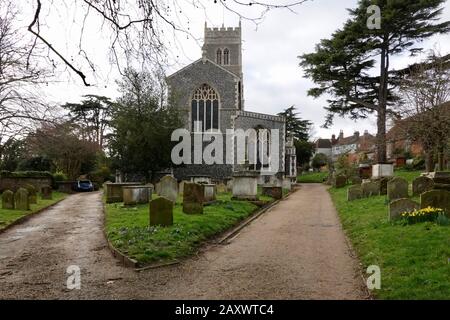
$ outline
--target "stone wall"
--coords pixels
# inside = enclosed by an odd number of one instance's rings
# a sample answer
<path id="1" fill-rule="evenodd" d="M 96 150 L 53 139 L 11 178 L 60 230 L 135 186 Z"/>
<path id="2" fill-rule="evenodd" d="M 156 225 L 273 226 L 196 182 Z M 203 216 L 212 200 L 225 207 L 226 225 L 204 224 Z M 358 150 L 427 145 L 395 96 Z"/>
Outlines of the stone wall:
<path id="1" fill-rule="evenodd" d="M 52 177 L 0 177 L 0 192 L 7 190 L 15 191 L 21 187 L 23 187 L 28 184 L 33 185 L 39 192 L 43 186 L 52 186 Z"/>

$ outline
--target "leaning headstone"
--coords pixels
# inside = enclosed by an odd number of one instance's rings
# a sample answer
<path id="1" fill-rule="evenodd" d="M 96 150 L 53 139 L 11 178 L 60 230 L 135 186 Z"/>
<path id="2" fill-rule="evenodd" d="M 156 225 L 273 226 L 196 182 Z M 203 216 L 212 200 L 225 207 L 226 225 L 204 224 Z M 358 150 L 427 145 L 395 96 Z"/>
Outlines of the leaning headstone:
<path id="1" fill-rule="evenodd" d="M 14 201 L 15 209 L 18 210 L 30 210 L 29 195 L 27 189 L 21 188 L 19 188 L 16 192 L 14 196 Z"/>
<path id="2" fill-rule="evenodd" d="M 13 192 L 9 190 L 5 190 L 2 195 L 2 208 L 5 209 L 14 209 L 14 194 Z"/>
<path id="3" fill-rule="evenodd" d="M 408 198 L 408 181 L 405 179 L 398 177 L 394 178 L 388 182 L 387 187 L 387 197 L 389 201 L 392 201 L 398 199 L 404 198 Z"/>
<path id="4" fill-rule="evenodd" d="M 402 213 L 409 212 L 420 209 L 420 205 L 416 202 L 406 198 L 402 198 L 404 199 L 397 199 L 389 203 L 389 218 L 390 220 L 394 220 L 400 218 Z"/>
<path id="5" fill-rule="evenodd" d="M 347 178 L 345 176 L 339 175 L 334 179 L 333 187 L 334 186 L 336 188 L 342 188 L 346 186 L 347 182 Z"/>
<path id="6" fill-rule="evenodd" d="M 187 214 L 203 214 L 203 208 L 205 189 L 204 185 L 195 183 L 185 183 L 184 187 L 183 200 L 183 212 Z"/>
<path id="7" fill-rule="evenodd" d="M 450 191 L 442 190 L 432 190 L 422 194 L 420 198 L 421 200 L 421 208 L 425 208 L 430 207 L 439 208 L 445 210 L 449 215 L 450 213 Z"/>
<path id="8" fill-rule="evenodd" d="M 368 182 L 363 182 L 361 186 L 363 194 L 363 197 L 367 197 L 376 196 L 380 195 L 380 182 L 378 181 L 372 181 Z"/>
<path id="9" fill-rule="evenodd" d="M 45 186 L 41 188 L 41 198 L 45 200 L 51 200 L 52 198 L 52 188 L 49 186 Z"/>
<path id="10" fill-rule="evenodd" d="M 150 201 L 150 225 L 152 226 L 156 225 L 165 226 L 169 226 L 173 225 L 173 208 L 174 202 L 170 200 L 163 197 Z"/>
<path id="11" fill-rule="evenodd" d="M 272 186 L 262 186 L 262 195 L 269 196 L 277 200 L 282 199 L 283 196 L 282 191 L 282 187 Z"/>
<path id="12" fill-rule="evenodd" d="M 164 197 L 174 202 L 175 203 L 177 199 L 178 195 L 178 185 L 177 181 L 174 177 L 167 175 L 160 180 L 160 188 L 161 188 L 160 192 L 160 196 Z"/>
<path id="13" fill-rule="evenodd" d="M 23 187 L 28 191 L 29 203 L 32 204 L 37 204 L 37 193 L 36 189 L 33 185 L 29 184 L 28 184 Z"/>
<path id="14" fill-rule="evenodd" d="M 413 180 L 412 187 L 413 192 L 413 196 L 418 196 L 424 193 L 433 189 L 434 184 L 433 180 L 427 177 L 422 176 Z"/>
<path id="15" fill-rule="evenodd" d="M 359 185 L 353 185 L 355 186 L 350 186 L 347 191 L 347 199 L 348 201 L 352 201 L 363 198 L 363 194 L 362 187 Z"/>

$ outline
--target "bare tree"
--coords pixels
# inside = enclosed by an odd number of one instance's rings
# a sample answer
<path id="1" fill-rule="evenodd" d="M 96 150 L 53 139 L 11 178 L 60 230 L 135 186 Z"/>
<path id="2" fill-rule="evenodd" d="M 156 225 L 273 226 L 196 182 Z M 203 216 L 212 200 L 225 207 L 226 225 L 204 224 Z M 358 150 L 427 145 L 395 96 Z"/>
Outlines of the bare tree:
<path id="1" fill-rule="evenodd" d="M 30 52 L 30 48 L 35 47 L 35 43 L 26 40 L 18 29 L 14 28 L 13 23 L 17 15 L 17 11 L 12 2 L 2 1 L 2 5 L 0 8 L 0 144 L 12 136 L 19 135 L 32 127 L 35 122 L 39 122 L 50 119 L 51 110 L 48 106 L 44 105 L 39 97 L 38 86 L 44 81 L 47 74 L 44 70 L 37 65 L 37 53 L 39 52 L 36 48 L 34 52 Z"/>
<path id="2" fill-rule="evenodd" d="M 432 52 L 425 63 L 412 66 L 408 76 L 403 79 L 400 89 L 403 100 L 400 110 L 403 120 L 398 121 L 398 124 L 408 138 L 413 142 L 419 142 L 422 146 L 427 159 L 426 164 L 427 171 L 432 171 L 434 168 L 433 154 L 436 154 L 439 166 L 439 170 L 443 170 L 443 162 L 444 154 L 448 152 L 450 135 L 450 66 L 439 54 Z"/>
<path id="3" fill-rule="evenodd" d="M 34 14 L 28 27 L 28 31 L 66 66 L 81 79 L 86 86 L 90 86 L 86 70 L 91 70 L 95 75 L 96 67 L 92 58 L 87 52 L 82 40 L 87 27 L 87 21 L 93 18 L 101 21 L 101 30 L 87 30 L 92 33 L 109 37 L 109 53 L 110 59 L 119 69 L 123 76 L 122 70 L 132 67 L 137 61 L 144 69 L 154 71 L 167 64 L 169 49 L 180 35 L 195 39 L 191 32 L 190 24 L 192 12 L 203 12 L 207 18 L 208 0 L 89 0 L 76 1 L 68 4 L 64 1 L 53 1 L 31 0 L 34 7 Z M 278 0 L 266 1 L 214 0 L 214 4 L 240 17 L 241 19 L 251 21 L 256 25 L 262 22 L 266 14 L 273 9 L 285 9 L 293 11 L 296 7 L 309 0 Z M 79 22 L 66 19 L 62 22 L 67 24 L 63 27 L 79 28 L 79 39 L 70 38 L 66 39 L 67 43 L 78 43 L 78 52 L 65 53 L 53 43 L 41 27 L 45 24 L 47 29 L 56 28 L 62 28 L 51 24 L 47 18 L 51 11 L 63 6 L 70 7 L 70 12 L 81 12 Z M 79 57 L 75 62 L 73 57 Z"/>

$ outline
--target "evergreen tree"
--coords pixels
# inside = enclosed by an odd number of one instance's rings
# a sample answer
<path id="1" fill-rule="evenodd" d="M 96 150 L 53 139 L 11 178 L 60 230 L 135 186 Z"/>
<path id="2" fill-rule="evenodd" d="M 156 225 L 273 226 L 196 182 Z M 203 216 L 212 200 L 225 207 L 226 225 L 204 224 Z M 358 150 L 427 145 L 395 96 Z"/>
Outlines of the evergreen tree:
<path id="1" fill-rule="evenodd" d="M 300 114 L 295 112 L 296 110 L 295 106 L 292 106 L 279 113 L 278 112 L 278 116 L 283 116 L 286 120 L 286 132 L 291 135 L 298 140 L 307 141 L 309 138 L 309 131 L 312 125 L 312 123 L 308 120 L 303 120 L 297 115 Z"/>
<path id="2" fill-rule="evenodd" d="M 401 0 L 359 0 L 357 9 L 349 10 L 350 18 L 345 24 L 343 28 L 336 31 L 330 39 L 323 40 L 317 45 L 315 53 L 302 55 L 300 64 L 304 69 L 307 77 L 311 78 L 319 86 L 308 91 L 310 96 L 318 97 L 326 93 L 330 95 L 326 109 L 328 113 L 325 126 L 330 125 L 333 121 L 334 115 L 348 115 L 353 119 L 364 118 L 373 113 L 377 114 L 377 159 L 379 163 L 386 162 L 386 120 L 389 113 L 394 112 L 391 107 L 397 100 L 395 93 L 398 83 L 398 73 L 392 70 L 390 63 L 393 56 L 405 53 L 415 54 L 422 49 L 416 45 L 426 39 L 436 34 L 449 32 L 450 28 L 450 22 L 437 22 L 440 18 L 445 0 L 423 0 L 419 1 Z M 369 29 L 368 24 L 368 7 L 376 4 L 381 10 L 381 23 L 379 29 Z M 375 68 L 380 68 L 374 76 Z"/>

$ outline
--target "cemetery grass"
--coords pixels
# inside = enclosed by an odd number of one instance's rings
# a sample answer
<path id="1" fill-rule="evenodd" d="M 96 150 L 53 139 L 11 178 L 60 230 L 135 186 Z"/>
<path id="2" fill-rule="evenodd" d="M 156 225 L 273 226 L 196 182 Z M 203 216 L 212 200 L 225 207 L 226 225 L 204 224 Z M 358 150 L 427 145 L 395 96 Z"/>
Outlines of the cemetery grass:
<path id="1" fill-rule="evenodd" d="M 38 194 L 38 204 L 30 204 L 30 210 L 27 211 L 21 210 L 0 209 L 0 231 L 16 221 L 21 218 L 28 215 L 32 214 L 49 206 L 60 200 L 64 199 L 68 195 L 60 192 L 53 192 L 52 194 L 53 200 L 42 200 L 40 194 Z"/>
<path id="2" fill-rule="evenodd" d="M 302 174 L 297 177 L 297 181 L 300 183 L 320 183 L 324 182 L 324 178 L 325 180 L 328 175 L 328 172 L 313 172 L 315 173 L 310 173 Z"/>
<path id="3" fill-rule="evenodd" d="M 378 265 L 381 269 L 381 290 L 371 291 L 377 299 L 450 299 L 450 274 L 449 270 L 450 246 L 450 226 L 440 226 L 434 223 L 420 223 L 413 225 L 404 225 L 400 222 L 389 222 L 388 217 L 388 208 L 385 202 L 385 196 L 380 196 L 348 202 L 346 198 L 347 188 L 329 190 L 339 213 L 342 224 L 356 251 L 365 270 L 371 265 Z"/>
<path id="4" fill-rule="evenodd" d="M 106 230 L 108 238 L 117 249 L 131 258 L 135 259 L 142 265 L 154 263 L 160 263 L 173 261 L 194 254 L 205 241 L 224 232 L 255 212 L 259 208 L 254 204 L 244 201 L 231 201 L 231 194 L 218 194 L 218 202 L 208 206 L 204 206 L 204 215 L 187 215 L 182 212 L 182 200 L 180 196 L 174 208 L 174 225 L 169 227 L 149 226 L 149 206 L 145 204 L 130 208 L 123 207 L 122 203 L 106 204 Z M 269 197 L 259 197 L 263 201 L 270 202 L 274 200 Z"/>

